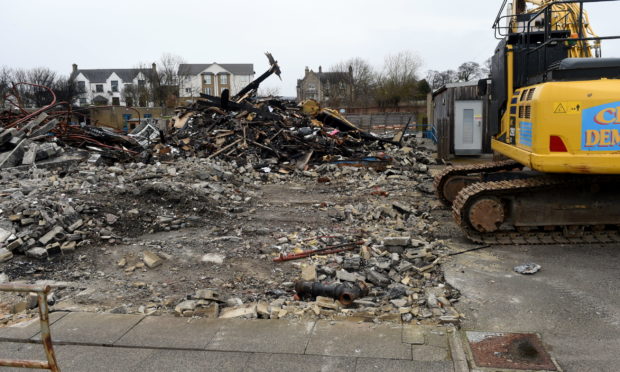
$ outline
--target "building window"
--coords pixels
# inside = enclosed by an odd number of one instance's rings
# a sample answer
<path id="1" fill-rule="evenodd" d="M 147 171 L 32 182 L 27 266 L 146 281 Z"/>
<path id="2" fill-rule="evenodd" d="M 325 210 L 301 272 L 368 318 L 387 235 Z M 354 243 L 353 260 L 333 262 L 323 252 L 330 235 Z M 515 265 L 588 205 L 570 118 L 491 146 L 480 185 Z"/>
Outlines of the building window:
<path id="1" fill-rule="evenodd" d="M 112 92 L 118 92 L 118 82 L 117 80 L 113 80 L 112 82 L 111 80 L 111 88 Z"/>
<path id="2" fill-rule="evenodd" d="M 145 88 L 146 84 L 146 81 L 144 80 L 138 80 L 138 88 L 142 89 Z"/>
<path id="3" fill-rule="evenodd" d="M 220 84 L 225 85 L 229 84 L 228 83 L 228 75 L 226 74 L 221 74 L 223 75 L 219 75 L 219 78 Z"/>
<path id="4" fill-rule="evenodd" d="M 143 116 L 144 119 L 152 118 L 152 114 L 148 113 L 145 113 Z"/>
<path id="5" fill-rule="evenodd" d="M 120 104 L 120 98 L 118 97 L 112 97 L 112 105 L 119 106 Z"/>
<path id="6" fill-rule="evenodd" d="M 203 77 L 203 83 L 209 85 L 213 84 L 212 83 L 212 75 L 210 74 L 204 74 Z"/>
<path id="7" fill-rule="evenodd" d="M 86 90 L 85 83 L 84 81 L 78 81 L 77 83 L 77 87 L 78 93 L 85 93 Z"/>
<path id="8" fill-rule="evenodd" d="M 310 92 L 312 92 L 316 91 L 316 87 L 315 84 L 311 83 L 309 85 L 308 83 L 308 88 L 306 89 Z"/>
<path id="9" fill-rule="evenodd" d="M 185 93 L 191 94 L 191 88 L 185 88 Z"/>
<path id="10" fill-rule="evenodd" d="M 205 87 L 204 90 L 204 94 L 211 95 L 212 93 L 212 91 L 210 87 Z"/>
<path id="11" fill-rule="evenodd" d="M 85 98 L 79 98 L 79 102 L 80 106 L 83 106 L 87 104 L 87 99 Z"/>
<path id="12" fill-rule="evenodd" d="M 103 92 L 103 84 L 97 84 L 96 87 L 96 92 L 99 93 Z"/>

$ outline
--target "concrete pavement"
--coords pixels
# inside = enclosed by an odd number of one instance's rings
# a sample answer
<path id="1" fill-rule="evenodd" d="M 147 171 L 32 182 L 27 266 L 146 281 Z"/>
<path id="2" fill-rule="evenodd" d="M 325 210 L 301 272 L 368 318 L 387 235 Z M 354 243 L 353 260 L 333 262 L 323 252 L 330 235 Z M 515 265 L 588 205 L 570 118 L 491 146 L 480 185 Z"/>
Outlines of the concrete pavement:
<path id="1" fill-rule="evenodd" d="M 195 319 L 116 314 L 82 313 L 51 313 L 51 330 L 60 367 L 63 372 L 116 371 L 347 371 L 353 372 L 388 371 L 453 372 L 462 372 L 462 353 L 453 355 L 454 347 L 453 328 L 392 324 L 382 324 L 329 321 L 244 320 Z M 44 359 L 43 347 L 38 342 L 38 319 L 29 323 L 0 329 L 0 357 L 9 358 Z M 1 371 L 25 371 L 6 368 Z"/>
<path id="2" fill-rule="evenodd" d="M 620 248 L 617 244 L 602 245 L 497 246 L 456 256 L 444 266 L 447 281 L 463 293 L 457 307 L 466 317 L 462 327 L 467 330 L 506 332 L 535 332 L 540 334 L 545 345 L 565 372 L 615 372 L 620 370 L 620 288 L 619 284 Z M 512 267 L 532 261 L 542 266 L 541 272 L 528 276 L 515 273 Z M 456 250 L 471 248 L 464 245 Z"/>

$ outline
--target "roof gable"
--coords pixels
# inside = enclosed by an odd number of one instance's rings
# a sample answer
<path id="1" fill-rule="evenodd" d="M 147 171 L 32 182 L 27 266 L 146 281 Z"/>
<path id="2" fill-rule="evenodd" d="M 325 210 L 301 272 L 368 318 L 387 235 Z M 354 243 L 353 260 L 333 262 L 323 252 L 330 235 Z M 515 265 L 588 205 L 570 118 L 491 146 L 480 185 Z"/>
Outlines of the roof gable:
<path id="1" fill-rule="evenodd" d="M 253 64 L 213 64 L 180 64 L 178 71 L 179 75 L 197 75 L 215 65 L 219 66 L 234 75 L 254 75 Z"/>
<path id="2" fill-rule="evenodd" d="M 136 68 L 134 69 L 81 69 L 77 71 L 77 75 L 81 74 L 92 83 L 105 83 L 114 72 L 120 79 L 124 82 L 130 82 L 134 80 L 137 75 L 141 72 L 145 72 L 150 69 L 140 69 Z"/>

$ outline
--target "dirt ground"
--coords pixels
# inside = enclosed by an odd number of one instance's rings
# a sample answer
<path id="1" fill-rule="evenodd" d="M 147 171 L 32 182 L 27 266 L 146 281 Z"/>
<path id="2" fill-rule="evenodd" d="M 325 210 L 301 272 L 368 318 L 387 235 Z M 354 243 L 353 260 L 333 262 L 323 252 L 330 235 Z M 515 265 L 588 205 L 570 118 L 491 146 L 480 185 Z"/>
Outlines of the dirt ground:
<path id="1" fill-rule="evenodd" d="M 114 232 L 129 238 L 114 240 L 114 244 L 100 241 L 80 249 L 73 254 L 50 257 L 47 261 L 37 261 L 21 256 L 6 264 L 4 272 L 13 280 L 47 281 L 61 287 L 54 292 L 55 303 L 53 310 L 74 310 L 159 313 L 172 312 L 178 302 L 193 295 L 196 290 L 208 288 L 217 291 L 224 298 L 239 298 L 244 303 L 261 300 L 269 301 L 284 295 L 291 298 L 294 294 L 293 281 L 299 277 L 300 261 L 277 263 L 271 262 L 277 251 L 274 247 L 281 238 L 296 234 L 307 239 L 319 236 L 337 236 L 340 241 L 368 236 L 369 232 L 360 230 L 358 224 L 335 220 L 333 214 L 334 207 L 353 205 L 359 206 L 396 201 L 410 206 L 430 197 L 415 188 L 416 181 L 403 188 L 403 182 L 384 185 L 379 193 L 376 186 L 364 185 L 345 178 L 326 183 L 289 181 L 282 183 L 245 187 L 245 192 L 252 195 L 251 201 L 225 211 L 222 207 L 153 192 L 119 198 L 98 199 L 98 205 L 117 211 L 119 202 L 126 204 L 125 209 L 136 207 L 143 203 L 149 204 L 151 213 L 132 219 L 122 215 L 113 226 Z M 148 230 L 148 223 L 158 215 L 191 209 L 195 212 L 191 226 L 180 230 L 153 232 Z M 160 266 L 148 269 L 142 262 L 142 254 L 147 249 L 165 258 Z M 222 264 L 202 262 L 201 258 L 207 254 L 219 255 L 224 259 Z M 446 211 L 432 211 L 442 218 L 446 218 Z M 15 301 L 14 297 L 4 295 L 7 301 Z"/>

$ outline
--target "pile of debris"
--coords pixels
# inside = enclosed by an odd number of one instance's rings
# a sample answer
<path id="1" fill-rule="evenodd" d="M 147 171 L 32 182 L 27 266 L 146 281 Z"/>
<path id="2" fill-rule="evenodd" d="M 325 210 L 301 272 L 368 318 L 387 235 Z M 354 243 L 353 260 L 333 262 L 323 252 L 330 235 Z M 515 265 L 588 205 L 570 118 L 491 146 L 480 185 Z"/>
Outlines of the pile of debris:
<path id="1" fill-rule="evenodd" d="M 4 170 L 0 178 L 0 263 L 10 260 L 16 253 L 40 259 L 70 252 L 81 246 L 95 242 L 120 243 L 126 236 L 137 236 L 148 232 L 176 230 L 208 223 L 202 216 L 207 212 L 214 218 L 222 213 L 218 207 L 220 201 L 226 201 L 226 209 L 232 209 L 235 205 L 243 202 L 243 193 L 235 191 L 235 186 L 242 183 L 236 176 L 217 165 L 200 159 L 180 160 L 173 165 L 133 163 L 106 167 L 83 163 L 58 170 L 34 169 L 24 172 L 16 168 Z"/>
<path id="2" fill-rule="evenodd" d="M 0 177 L 0 263 L 21 254 L 29 257 L 6 262 L 4 272 L 12 279 L 23 279 L 36 272 L 36 278 L 81 282 L 97 277 L 112 287 L 97 291 L 80 287 L 55 291 L 57 297 L 76 304 L 96 303 L 100 310 L 154 314 L 173 312 L 180 316 L 351 319 L 367 321 L 423 321 L 458 322 L 460 316 L 452 306 L 460 294 L 445 283 L 440 266 L 447 254 L 447 244 L 437 238 L 441 225 L 433 216 L 435 206 L 430 168 L 436 160 L 413 139 L 384 139 L 359 129 L 335 111 L 320 107 L 312 100 L 300 106 L 283 100 L 250 98 L 262 80 L 280 70 L 270 55 L 271 68 L 234 97 L 205 95 L 180 111 L 163 131 L 145 122 L 128 137 L 102 128 L 68 124 L 43 112 L 24 116 L 5 125 L 0 135 L 0 166 L 7 164 Z M 282 212 L 283 206 L 265 197 L 265 190 L 276 185 L 283 193 L 293 185 L 324 200 L 299 207 L 284 204 L 287 214 L 312 214 L 330 226 L 261 225 L 260 215 Z M 86 150 L 85 162 L 69 162 L 53 169 L 38 168 L 39 161 L 75 148 Z M 209 225 L 209 231 L 194 238 L 170 233 L 164 242 L 145 240 L 144 233 L 166 232 Z M 84 253 L 72 262 L 70 251 L 90 245 L 115 259 L 112 269 L 98 267 L 105 259 Z M 76 265 L 64 269 L 46 268 L 65 258 Z M 254 275 L 248 266 L 261 266 L 269 275 Z M 126 304 L 110 303 L 110 298 L 130 298 Z M 194 228 L 190 235 L 204 233 Z"/>

